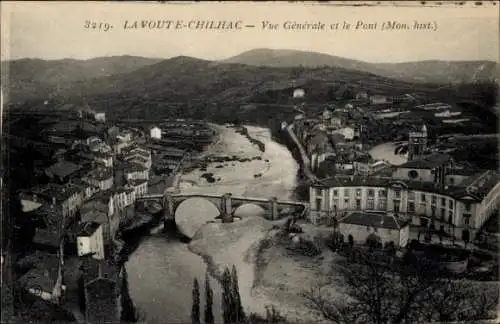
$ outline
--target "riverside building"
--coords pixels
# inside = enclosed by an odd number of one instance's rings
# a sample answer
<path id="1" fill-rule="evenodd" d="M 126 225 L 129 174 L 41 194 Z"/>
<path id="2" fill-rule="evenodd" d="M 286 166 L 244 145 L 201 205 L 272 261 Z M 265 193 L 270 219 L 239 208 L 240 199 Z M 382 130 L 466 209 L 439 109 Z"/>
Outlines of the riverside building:
<path id="1" fill-rule="evenodd" d="M 449 156 L 440 155 L 427 157 L 421 160 L 410 161 L 396 168 L 391 177 L 345 176 L 340 175 L 333 178 L 320 181 L 310 186 L 310 220 L 313 224 L 330 223 L 335 218 L 342 222 L 342 218 L 353 212 L 381 212 L 393 215 L 399 219 L 410 221 L 413 226 L 434 226 L 460 238 L 472 238 L 482 227 L 489 217 L 497 213 L 500 202 L 500 173 L 491 170 L 465 175 L 462 169 L 458 178 L 455 171 L 451 166 L 452 161 Z"/>

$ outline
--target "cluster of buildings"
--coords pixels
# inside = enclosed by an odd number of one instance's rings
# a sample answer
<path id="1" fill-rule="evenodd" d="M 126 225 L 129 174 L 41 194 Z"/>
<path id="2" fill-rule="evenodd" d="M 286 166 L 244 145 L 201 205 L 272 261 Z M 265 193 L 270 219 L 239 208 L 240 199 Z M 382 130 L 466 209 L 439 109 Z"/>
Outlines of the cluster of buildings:
<path id="1" fill-rule="evenodd" d="M 500 203 L 500 174 L 495 170 L 481 170 L 453 159 L 450 155 L 441 153 L 429 147 L 429 135 L 425 124 L 408 132 L 408 162 L 395 166 L 384 160 L 375 160 L 367 153 L 365 130 L 361 118 L 351 118 L 361 111 L 354 103 L 347 103 L 343 108 L 332 110 L 328 108 L 318 115 L 307 118 L 299 114 L 294 121 L 294 130 L 311 162 L 311 170 L 320 178 L 310 186 L 310 205 L 309 220 L 315 224 L 337 224 L 344 236 L 353 236 L 354 241 L 364 242 L 369 235 L 376 232 L 383 242 L 394 242 L 396 246 L 404 247 L 409 241 L 411 228 L 433 228 L 457 240 L 472 241 L 489 218 L 497 213 Z M 390 101 L 411 101 L 415 98 L 389 98 L 381 96 L 364 96 L 363 100 L 369 100 L 371 105 L 384 104 Z"/>
<path id="2" fill-rule="evenodd" d="M 64 304 L 66 289 L 64 269 L 67 258 L 78 258 L 80 278 L 78 287 L 84 300 L 86 320 L 90 322 L 103 321 L 114 322 L 119 320 L 120 308 L 119 304 L 122 274 L 116 263 L 114 249 L 120 225 L 134 215 L 134 207 L 136 199 L 148 193 L 148 186 L 152 165 L 152 154 L 150 149 L 135 139 L 133 132 L 113 126 L 101 134 L 75 139 L 56 152 L 53 157 L 54 164 L 42 171 L 43 184 L 18 192 L 26 217 L 30 217 L 35 221 L 36 227 L 33 241 L 34 253 L 44 256 L 19 278 L 19 282 L 27 292 L 59 305 Z M 96 113 L 95 118 L 98 123 L 106 121 Z M 18 262 L 22 263 L 34 256 L 28 255 Z"/>

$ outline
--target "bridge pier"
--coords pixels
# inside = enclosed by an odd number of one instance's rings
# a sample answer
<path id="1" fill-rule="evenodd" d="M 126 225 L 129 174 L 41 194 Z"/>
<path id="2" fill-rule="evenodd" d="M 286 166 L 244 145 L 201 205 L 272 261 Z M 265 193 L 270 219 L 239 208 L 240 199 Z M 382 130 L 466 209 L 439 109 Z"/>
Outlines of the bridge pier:
<path id="1" fill-rule="evenodd" d="M 176 225 L 175 220 L 174 209 L 174 205 L 172 197 L 170 194 L 165 194 L 163 198 L 163 214 L 164 230 L 169 230 L 167 229 L 175 228 Z"/>
<path id="2" fill-rule="evenodd" d="M 278 218 L 279 214 L 278 205 L 278 201 L 277 197 L 274 197 L 269 200 L 270 202 L 270 220 L 274 220 Z"/>
<path id="3" fill-rule="evenodd" d="M 223 223 L 233 222 L 232 203 L 231 198 L 232 194 L 231 193 L 227 193 L 222 196 L 221 203 L 221 209 L 220 207 L 221 214 L 221 218 Z"/>

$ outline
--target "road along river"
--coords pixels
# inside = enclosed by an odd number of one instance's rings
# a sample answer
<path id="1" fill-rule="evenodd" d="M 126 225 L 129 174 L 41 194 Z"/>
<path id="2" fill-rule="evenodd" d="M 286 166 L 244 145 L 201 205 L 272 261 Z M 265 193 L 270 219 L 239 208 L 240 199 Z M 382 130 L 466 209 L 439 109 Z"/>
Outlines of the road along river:
<path id="1" fill-rule="evenodd" d="M 192 303 L 192 287 L 194 278 L 199 278 L 201 289 L 201 310 L 204 304 L 204 279 L 207 266 L 202 257 L 190 251 L 189 244 L 181 242 L 175 235 L 165 234 L 157 228 L 142 240 L 138 247 L 130 256 L 126 264 L 130 294 L 132 299 L 142 316 L 141 322 L 152 323 L 189 323 Z M 222 194 L 229 192 L 238 195 L 257 197 L 277 197 L 283 199 L 291 199 L 295 188 L 298 166 L 287 148 L 273 141 L 269 130 L 265 128 L 246 126 L 251 137 L 265 143 L 265 152 L 261 151 L 244 136 L 237 133 L 235 129 L 216 125 L 220 135 L 219 140 L 206 150 L 205 154 L 234 156 L 251 159 L 257 156 L 261 158 L 243 162 L 235 161 L 209 164 L 206 171 L 196 170 L 181 177 L 180 188 L 182 193 L 199 193 Z M 252 296 L 253 266 L 244 262 L 241 255 L 249 244 L 258 239 L 262 232 L 249 230 L 235 247 L 228 246 L 224 248 L 224 258 L 235 264 L 238 270 L 241 296 L 246 309 L 250 311 L 264 312 L 264 303 Z M 208 221 L 214 219 L 218 213 L 215 207 L 208 202 L 201 199 L 190 199 L 179 206 L 176 217 L 179 230 L 188 237 L 192 237 L 204 227 L 217 224 L 204 225 Z M 211 276 L 211 284 L 214 291 L 214 313 L 217 323 L 221 323 L 221 290 L 218 282 Z M 246 205 L 238 209 L 237 215 L 244 217 L 262 214 L 262 210 L 258 206 Z M 200 176 L 206 172 L 212 173 L 217 182 L 209 183 Z M 210 237 L 203 237 L 203 244 L 210 244 Z M 255 174 L 261 174 L 256 179 Z M 192 244 L 196 245 L 195 238 Z"/>

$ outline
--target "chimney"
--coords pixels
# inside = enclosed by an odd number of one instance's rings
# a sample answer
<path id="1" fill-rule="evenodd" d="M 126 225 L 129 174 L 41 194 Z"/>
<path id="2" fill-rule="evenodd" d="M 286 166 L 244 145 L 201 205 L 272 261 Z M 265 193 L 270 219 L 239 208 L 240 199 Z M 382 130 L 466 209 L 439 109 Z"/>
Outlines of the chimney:
<path id="1" fill-rule="evenodd" d="M 55 206 L 56 204 L 56 198 L 54 197 L 52 197 L 52 206 Z"/>

